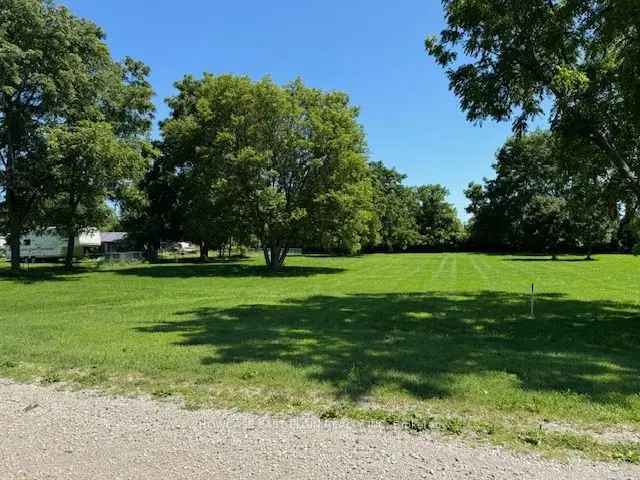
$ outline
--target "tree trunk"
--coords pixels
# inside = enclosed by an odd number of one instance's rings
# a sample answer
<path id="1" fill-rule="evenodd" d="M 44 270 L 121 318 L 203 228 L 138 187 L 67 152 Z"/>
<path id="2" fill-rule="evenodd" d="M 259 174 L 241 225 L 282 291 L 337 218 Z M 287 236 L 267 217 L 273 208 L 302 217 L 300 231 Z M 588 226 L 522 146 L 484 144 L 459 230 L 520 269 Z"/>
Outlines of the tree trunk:
<path id="1" fill-rule="evenodd" d="M 9 241 L 11 252 L 11 271 L 15 273 L 20 271 L 21 266 L 20 261 L 20 237 L 21 231 L 17 208 L 17 201 L 14 180 L 15 155 L 13 135 L 14 124 L 12 120 L 14 116 L 10 114 L 10 109 L 6 109 L 7 105 L 3 103 L 3 111 L 5 118 L 6 132 L 7 155 L 4 175 L 6 184 L 5 194 L 6 196 L 6 205 L 9 227 Z"/>
<path id="2" fill-rule="evenodd" d="M 14 273 L 20 271 L 21 266 L 20 259 L 20 235 L 14 231 L 9 235 L 9 242 L 11 254 L 11 269 Z"/>
<path id="3" fill-rule="evenodd" d="M 596 128 L 592 133 L 591 138 L 597 147 L 598 147 L 611 159 L 614 166 L 621 174 L 623 178 L 627 181 L 631 188 L 637 196 L 640 196 L 640 182 L 637 175 L 631 168 L 628 161 L 630 159 L 624 157 L 604 134 Z"/>
<path id="4" fill-rule="evenodd" d="M 67 243 L 67 249 L 65 257 L 65 270 L 72 270 L 73 266 L 73 262 L 75 246 L 75 233 L 72 232 L 68 234 Z"/>
<path id="5" fill-rule="evenodd" d="M 67 249 L 65 259 L 65 270 L 73 270 L 73 262 L 75 246 L 75 238 L 77 231 L 75 217 L 78 207 L 78 202 L 74 193 L 70 192 L 68 205 L 69 209 L 69 215 L 66 230 L 68 236 L 67 241 Z"/>
<path id="6" fill-rule="evenodd" d="M 147 258 L 150 262 L 154 262 L 158 261 L 159 257 L 159 250 L 160 242 L 153 240 L 155 241 L 148 242 L 146 245 L 146 254 Z"/>
<path id="7" fill-rule="evenodd" d="M 263 248 L 265 259 L 268 269 L 272 272 L 277 272 L 283 265 L 285 260 L 288 253 L 288 247 L 282 247 L 277 244 L 272 244 L 272 246 Z"/>
<path id="8" fill-rule="evenodd" d="M 19 272 L 21 267 L 21 248 L 20 239 L 22 231 L 18 210 L 17 212 L 17 202 L 16 195 L 11 185 L 9 185 L 6 191 L 6 204 L 9 228 L 9 239 L 8 237 L 11 253 L 11 268 L 12 272 Z M 11 173 L 7 170 L 6 175 L 7 179 L 11 177 Z"/>
<path id="9" fill-rule="evenodd" d="M 9 238 L 8 238 L 11 251 L 11 268 L 12 272 L 16 272 L 20 271 L 21 266 L 20 262 L 21 258 L 21 247 L 20 243 L 21 231 L 21 221 L 20 223 L 16 205 L 16 194 L 10 185 L 6 192 L 6 202 L 9 230 Z M 9 179 L 10 175 L 8 171 L 6 177 Z"/>
<path id="10" fill-rule="evenodd" d="M 200 260 L 204 262 L 208 260 L 209 253 L 209 249 L 207 244 L 205 241 L 201 241 L 200 244 Z"/>

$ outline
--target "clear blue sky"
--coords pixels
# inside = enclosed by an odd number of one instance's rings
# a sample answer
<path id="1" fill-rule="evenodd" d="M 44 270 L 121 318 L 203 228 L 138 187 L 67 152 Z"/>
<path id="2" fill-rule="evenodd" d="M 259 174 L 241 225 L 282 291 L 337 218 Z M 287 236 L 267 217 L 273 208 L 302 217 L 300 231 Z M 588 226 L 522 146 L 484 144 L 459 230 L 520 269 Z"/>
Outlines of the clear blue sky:
<path id="1" fill-rule="evenodd" d="M 393 166 L 408 176 L 406 184 L 442 183 L 451 191 L 450 198 L 463 218 L 466 201 L 462 192 L 468 183 L 492 175 L 491 165 L 496 151 L 510 133 L 510 125 L 488 122 L 481 127 L 468 123 L 458 107 L 458 101 L 448 89 L 444 72 L 424 53 L 423 42 L 427 34 L 439 32 L 444 27 L 441 6 L 438 0 L 406 0 L 395 2 L 376 0 L 273 0 L 269 1 L 153 0 L 60 0 L 77 14 L 93 20 L 106 31 L 108 43 L 116 59 L 128 55 L 142 60 L 152 68 L 152 81 L 157 94 L 158 120 L 168 115 L 163 99 L 173 94 L 173 83 L 187 73 L 200 76 L 202 72 L 246 74 L 256 79 L 268 74 L 278 82 L 286 82 L 300 75 L 309 86 L 346 91 L 361 109 L 361 122 L 367 132 L 371 158 Z"/>

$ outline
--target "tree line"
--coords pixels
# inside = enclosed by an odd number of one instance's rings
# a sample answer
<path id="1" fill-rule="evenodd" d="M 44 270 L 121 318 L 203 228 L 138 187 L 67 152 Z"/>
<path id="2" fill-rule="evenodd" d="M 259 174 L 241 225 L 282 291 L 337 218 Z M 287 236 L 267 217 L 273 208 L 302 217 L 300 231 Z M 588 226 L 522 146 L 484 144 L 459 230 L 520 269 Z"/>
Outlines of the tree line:
<path id="1" fill-rule="evenodd" d="M 104 42 L 105 34 L 98 26 L 47 0 L 0 0 L 0 234 L 7 236 L 14 271 L 20 268 L 20 237 L 27 232 L 53 226 L 68 238 L 66 265 L 71 268 L 74 238 L 81 230 L 113 221 L 113 204 L 119 209 L 118 223 L 154 257 L 162 240 L 183 239 L 198 243 L 203 255 L 235 245 L 261 246 L 268 267 L 277 271 L 292 247 L 305 246 L 348 254 L 370 249 L 455 248 L 527 249 L 555 254 L 563 249 L 628 248 L 639 241 L 640 163 L 640 4 L 634 0 L 603 0 L 503 2 L 499 0 L 443 0 L 446 29 L 426 41 L 427 52 L 440 64 L 470 121 L 512 121 L 514 135 L 496 155 L 496 178 L 467 188 L 471 219 L 463 229 L 441 186 L 407 187 L 402 174 L 369 159 L 364 131 L 358 121 L 358 110 L 344 93 L 310 88 L 298 79 L 286 85 L 234 75 L 186 76 L 176 83 L 177 94 L 167 100 L 171 115 L 160 124 L 160 140 L 150 138 L 154 112 L 148 66 L 135 59 L 114 60 Z M 527 133 L 531 122 L 548 108 L 550 124 L 549 131 Z"/>
<path id="2" fill-rule="evenodd" d="M 269 269 L 276 270 L 284 263 L 289 247 L 304 247 L 347 254 L 378 248 L 394 251 L 422 245 L 445 248 L 456 243 L 462 227 L 452 206 L 446 202 L 447 191 L 437 184 L 413 188 L 403 185 L 405 176 L 379 162 L 368 162 L 364 131 L 357 121 L 358 110 L 342 92 L 326 92 L 307 87 L 299 79 L 281 87 L 268 78 L 257 81 L 242 76 L 206 74 L 200 79 L 188 76 L 176 84 L 178 94 L 168 100 L 171 111 L 169 118 L 161 124 L 162 141 L 158 143 L 160 153 L 140 185 L 138 197 L 124 198 L 122 223 L 148 251 L 151 258 L 157 255 L 161 240 L 185 239 L 199 244 L 201 258 L 205 261 L 211 249 L 221 252 L 234 246 L 261 246 Z"/>
<path id="3" fill-rule="evenodd" d="M 199 245 L 203 259 L 211 249 L 221 250 L 232 245 L 261 245 L 267 266 L 276 271 L 284 262 L 290 247 L 309 246 L 349 254 L 381 246 L 391 251 L 421 245 L 443 248 L 456 243 L 463 230 L 452 206 L 446 202 L 447 191 L 441 186 L 405 187 L 402 174 L 368 159 L 365 134 L 358 120 L 358 110 L 344 93 L 309 88 L 299 79 L 281 87 L 268 78 L 257 81 L 242 76 L 205 74 L 201 79 L 187 75 L 175 84 L 178 93 L 167 100 L 171 115 L 160 124 L 161 139 L 152 142 L 151 131 L 154 109 L 148 67 L 136 59 L 113 60 L 105 42 L 105 34 L 98 26 L 47 0 L 0 0 L 0 233 L 8 237 L 12 270 L 20 269 L 21 235 L 53 226 L 68 239 L 66 266 L 72 267 L 74 239 L 82 230 L 113 222 L 113 204 L 119 209 L 119 222 L 154 258 L 163 240 L 191 240 Z"/>
<path id="4" fill-rule="evenodd" d="M 596 151 L 568 151 L 562 141 L 550 131 L 539 131 L 509 139 L 496 155 L 495 178 L 478 183 L 471 183 L 464 193 L 470 202 L 467 211 L 471 216 L 467 226 L 468 233 L 467 247 L 480 250 L 545 252 L 555 257 L 561 251 L 583 251 L 589 260 L 594 249 L 607 250 L 630 250 L 639 239 L 637 225 L 638 212 L 631 195 L 620 197 L 621 193 L 609 180 L 604 171 L 588 168 L 602 163 L 589 161 L 588 155 L 599 155 Z M 577 155 L 583 164 L 576 170 Z"/>
<path id="5" fill-rule="evenodd" d="M 497 179 L 471 185 L 467 191 L 471 215 L 470 236 L 473 242 L 491 248 L 531 248 L 555 253 L 564 246 L 581 245 L 588 251 L 596 244 L 605 245 L 611 241 L 626 246 L 637 241 L 638 205 L 640 198 L 640 23 L 640 3 L 636 0 L 587 0 L 565 1 L 533 0 L 512 3 L 499 0 L 443 0 L 446 28 L 438 35 L 427 37 L 426 51 L 446 72 L 450 85 L 469 121 L 480 122 L 487 119 L 512 122 L 514 137 L 499 152 L 496 164 Z M 549 132 L 526 135 L 530 122 L 546 113 L 550 121 Z"/>
<path id="6" fill-rule="evenodd" d="M 67 9 L 43 0 L 0 0 L 0 233 L 6 235 L 11 251 L 12 270 L 20 269 L 20 237 L 26 232 L 53 225 L 68 238 L 67 265 L 71 266 L 74 239 L 80 230 L 104 222 L 111 214 L 106 201 L 116 199 L 144 169 L 153 148 L 148 136 L 153 115 L 152 90 L 147 78 L 150 70 L 141 62 L 128 58 L 120 62 L 113 60 L 104 42 L 104 33 L 95 24 L 75 17 Z"/>

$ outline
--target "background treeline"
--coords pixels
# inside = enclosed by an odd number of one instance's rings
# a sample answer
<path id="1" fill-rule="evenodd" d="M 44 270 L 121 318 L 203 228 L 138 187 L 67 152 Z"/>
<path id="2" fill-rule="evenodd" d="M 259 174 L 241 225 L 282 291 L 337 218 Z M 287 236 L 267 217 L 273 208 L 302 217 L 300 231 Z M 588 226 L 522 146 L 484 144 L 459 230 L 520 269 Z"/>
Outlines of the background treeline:
<path id="1" fill-rule="evenodd" d="M 439 34 L 426 38 L 426 51 L 445 72 L 450 85 L 469 121 L 511 121 L 515 137 L 499 152 L 496 165 L 497 179 L 470 186 L 467 192 L 472 218 L 469 228 L 471 245 L 495 249 L 524 249 L 554 253 L 579 247 L 587 252 L 596 247 L 628 248 L 637 242 L 637 212 L 640 194 L 640 3 L 636 0 L 596 0 L 560 1 L 534 0 L 506 2 L 499 0 L 442 0 L 446 25 Z M 533 120 L 547 114 L 551 134 L 540 133 L 525 135 Z"/>
<path id="2" fill-rule="evenodd" d="M 412 248 L 446 249 L 457 246 L 464 232 L 453 207 L 446 202 L 447 190 L 437 184 L 409 188 L 403 184 L 404 176 L 378 162 L 368 162 L 364 133 L 357 121 L 358 110 L 349 104 L 348 96 L 339 92 L 324 92 L 307 87 L 299 80 L 284 86 L 275 85 L 268 77 L 257 82 L 242 76 L 206 74 L 201 80 L 188 76 L 176 84 L 179 94 L 168 100 L 172 114 L 161 126 L 162 140 L 157 143 L 159 154 L 133 196 L 124 197 L 122 204 L 122 226 L 148 251 L 151 258 L 156 257 L 163 240 L 187 240 L 198 244 L 203 261 L 213 250 L 220 255 L 238 248 L 262 247 L 267 264 L 273 269 L 280 268 L 290 247 L 345 254 L 376 250 L 397 251 Z"/>
<path id="3" fill-rule="evenodd" d="M 130 239 L 154 258 L 164 240 L 189 240 L 199 244 L 202 256 L 240 246 L 262 248 L 266 264 L 275 271 L 283 264 L 290 248 L 310 248 L 346 254 L 369 250 L 460 249 L 524 250 L 549 253 L 604 248 L 629 249 L 638 243 L 640 184 L 640 38 L 637 28 L 640 10 L 638 1 L 611 2 L 504 2 L 483 0 L 484 9 L 464 0 L 445 0 L 446 30 L 426 41 L 427 50 L 445 70 L 469 120 L 513 120 L 514 135 L 497 154 L 495 179 L 468 186 L 470 220 L 463 230 L 442 186 L 406 187 L 401 174 L 369 159 L 358 110 L 343 92 L 314 90 L 297 80 L 283 86 L 267 78 L 258 81 L 233 75 L 186 77 L 176 83 L 177 94 L 168 100 L 170 116 L 160 124 L 160 139 L 150 139 L 154 110 L 148 67 L 134 59 L 113 60 L 105 43 L 102 29 L 48 0 L 0 0 L 0 235 L 8 237 L 12 269 L 20 269 L 20 238 L 27 232 L 53 226 L 68 238 L 67 268 L 72 266 L 73 240 L 81 230 L 111 224 L 130 232 Z M 530 121 L 544 112 L 545 102 L 551 105 L 550 131 L 525 134 Z M 460 47 L 467 53 L 468 62 L 457 63 Z"/>
<path id="4" fill-rule="evenodd" d="M 381 250 L 390 252 L 408 250 L 446 250 L 458 248 L 464 239 L 464 228 L 453 205 L 447 202 L 448 189 L 438 184 L 409 187 L 403 184 L 406 176 L 391 168 L 386 167 L 382 162 L 373 162 L 369 165 L 374 187 L 374 207 L 380 223 L 379 240 L 368 246 L 370 250 Z"/>
<path id="5" fill-rule="evenodd" d="M 446 190 L 435 185 L 411 189 L 402 185 L 402 176 L 379 163 L 369 164 L 365 134 L 358 120 L 359 111 L 341 91 L 326 92 L 305 86 L 300 79 L 280 86 L 268 78 L 256 81 L 244 76 L 222 75 L 186 76 L 176 83 L 177 94 L 167 100 L 170 116 L 160 123 L 160 139 L 150 139 L 154 109 L 148 67 L 128 57 L 121 61 L 112 59 L 101 28 L 49 0 L 0 0 L 0 235 L 7 236 L 13 270 L 20 269 L 22 237 L 28 232 L 54 227 L 68 239 L 66 266 L 72 268 L 75 237 L 84 229 L 109 226 L 126 230 L 134 248 L 144 248 L 153 260 L 164 241 L 187 240 L 199 245 L 202 259 L 207 259 L 210 250 L 230 251 L 237 247 L 261 247 L 268 268 L 276 270 L 283 264 L 290 248 L 305 247 L 346 254 L 382 247 L 392 251 L 413 246 L 444 248 L 456 244 L 462 231 L 453 209 L 445 202 Z"/>
<path id="6" fill-rule="evenodd" d="M 584 145 L 570 144 L 548 131 L 540 131 L 509 139 L 497 154 L 494 166 L 496 179 L 484 180 L 482 184 L 471 183 L 465 193 L 469 201 L 467 212 L 472 216 L 467 226 L 468 235 L 467 248 L 484 250 L 545 252 L 554 255 L 560 252 L 584 252 L 588 257 L 595 250 L 631 250 L 640 238 L 637 206 L 632 195 L 624 195 L 613 172 L 599 156 L 599 151 Z"/>

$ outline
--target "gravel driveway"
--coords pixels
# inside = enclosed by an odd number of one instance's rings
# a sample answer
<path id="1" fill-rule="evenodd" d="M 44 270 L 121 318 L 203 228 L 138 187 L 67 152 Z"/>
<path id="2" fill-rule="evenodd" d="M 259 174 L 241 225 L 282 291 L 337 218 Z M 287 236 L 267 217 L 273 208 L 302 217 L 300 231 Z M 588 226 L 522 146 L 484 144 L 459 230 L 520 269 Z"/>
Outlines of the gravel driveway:
<path id="1" fill-rule="evenodd" d="M 416 435 L 397 429 L 339 421 L 323 421 L 310 416 L 282 419 L 251 414 L 209 410 L 185 411 L 174 404 L 136 398 L 108 397 L 90 392 L 68 392 L 0 380 L 0 479 L 183 479 L 362 479 L 385 478 L 420 479 L 424 478 L 457 479 L 640 479 L 640 468 L 636 466 L 587 462 L 559 463 L 511 453 L 495 448 L 473 448 L 456 441 L 431 435 Z"/>

